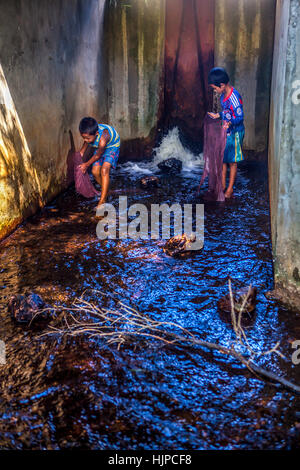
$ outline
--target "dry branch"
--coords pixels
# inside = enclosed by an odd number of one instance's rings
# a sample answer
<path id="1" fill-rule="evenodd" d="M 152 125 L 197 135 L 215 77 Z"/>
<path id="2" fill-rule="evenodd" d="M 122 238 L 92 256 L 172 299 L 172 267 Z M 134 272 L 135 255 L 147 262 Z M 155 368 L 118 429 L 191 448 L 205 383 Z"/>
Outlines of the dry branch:
<path id="1" fill-rule="evenodd" d="M 235 340 L 229 348 L 218 344 L 199 339 L 188 330 L 173 322 L 163 322 L 152 319 L 116 299 L 118 309 L 109 309 L 98 306 L 85 300 L 83 296 L 76 300 L 71 308 L 63 308 L 64 313 L 61 326 L 50 326 L 48 331 L 38 337 L 49 335 L 68 335 L 72 336 L 83 335 L 102 338 L 109 344 L 117 344 L 119 349 L 121 345 L 137 339 L 154 339 L 169 345 L 175 344 L 180 347 L 189 346 L 199 346 L 210 350 L 214 350 L 236 359 L 248 368 L 255 376 L 264 378 L 276 385 L 281 385 L 294 393 L 300 393 L 300 386 L 258 366 L 254 361 L 259 356 L 275 353 L 284 357 L 278 350 L 279 343 L 269 350 L 264 352 L 256 352 L 250 345 L 241 324 L 242 315 L 252 286 L 249 287 L 248 293 L 238 314 L 235 313 L 231 283 L 229 280 L 229 288 L 231 304 L 231 314 L 232 324 L 235 335 Z M 104 292 L 93 290 L 97 295 L 108 296 Z M 62 310 L 62 306 L 57 306 L 51 309 L 58 312 Z M 180 333 L 175 333 L 169 330 L 177 329 Z M 88 315 L 89 320 L 85 320 Z"/>

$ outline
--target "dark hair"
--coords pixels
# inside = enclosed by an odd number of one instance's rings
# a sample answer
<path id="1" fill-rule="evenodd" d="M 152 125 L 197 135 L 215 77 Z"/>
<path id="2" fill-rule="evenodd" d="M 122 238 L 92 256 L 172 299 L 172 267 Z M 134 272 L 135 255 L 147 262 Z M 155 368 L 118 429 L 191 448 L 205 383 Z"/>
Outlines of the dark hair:
<path id="1" fill-rule="evenodd" d="M 96 120 L 94 118 L 90 117 L 84 117 L 80 122 L 79 127 L 79 131 L 81 134 L 85 134 L 94 135 L 97 133 L 98 129 L 98 124 Z"/>
<path id="2" fill-rule="evenodd" d="M 229 81 L 229 77 L 225 69 L 221 67 L 216 67 L 212 69 L 211 69 L 208 76 L 208 84 L 212 84 L 216 86 L 220 87 L 221 83 L 227 84 Z"/>

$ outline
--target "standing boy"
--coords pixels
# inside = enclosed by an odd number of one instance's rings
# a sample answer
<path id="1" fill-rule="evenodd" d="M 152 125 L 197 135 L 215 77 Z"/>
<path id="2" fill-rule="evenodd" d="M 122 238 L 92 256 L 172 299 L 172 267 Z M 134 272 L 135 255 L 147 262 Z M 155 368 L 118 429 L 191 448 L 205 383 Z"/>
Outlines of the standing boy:
<path id="1" fill-rule="evenodd" d="M 94 147 L 94 151 L 92 157 L 86 162 L 81 164 L 80 169 L 84 174 L 92 164 L 92 173 L 98 183 L 101 187 L 101 196 L 97 207 L 99 207 L 106 202 L 109 187 L 110 175 L 110 171 L 111 167 L 115 169 L 118 161 L 120 146 L 120 138 L 116 130 L 112 127 L 108 125 L 98 123 L 93 117 L 85 117 L 80 121 L 79 128 L 80 133 L 84 141 L 83 145 L 80 151 L 81 155 L 83 156 L 88 146 Z"/>
<path id="2" fill-rule="evenodd" d="M 233 188 L 237 172 L 237 163 L 243 160 L 242 145 L 245 131 L 244 124 L 243 102 L 240 94 L 234 87 L 229 84 L 229 77 L 225 69 L 220 67 L 215 67 L 209 72 L 208 81 L 209 85 L 221 95 L 220 99 L 221 101 L 222 113 L 207 113 L 213 118 L 221 118 L 223 122 L 223 126 L 227 129 L 227 136 L 226 147 L 224 152 L 222 181 L 226 199 L 232 197 L 233 193 Z M 230 170 L 229 184 L 226 191 L 226 184 L 227 164 L 229 164 Z"/>

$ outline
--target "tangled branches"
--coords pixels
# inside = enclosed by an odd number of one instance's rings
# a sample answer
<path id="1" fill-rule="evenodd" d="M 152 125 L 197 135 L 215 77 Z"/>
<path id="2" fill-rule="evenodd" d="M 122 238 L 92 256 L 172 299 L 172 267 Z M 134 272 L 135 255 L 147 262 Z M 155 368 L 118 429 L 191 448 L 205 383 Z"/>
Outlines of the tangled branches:
<path id="1" fill-rule="evenodd" d="M 292 383 L 285 379 L 256 365 L 254 361 L 260 356 L 274 353 L 280 356 L 285 357 L 278 351 L 279 343 L 266 352 L 255 351 L 249 343 L 242 325 L 242 315 L 252 286 L 249 287 L 248 293 L 245 297 L 241 308 L 237 314 L 235 310 L 231 284 L 229 280 L 229 289 L 231 304 L 231 320 L 236 340 L 228 347 L 200 339 L 188 330 L 173 322 L 163 322 L 152 319 L 120 301 L 117 301 L 117 308 L 111 309 L 98 306 L 85 300 L 83 296 L 75 300 L 72 308 L 65 308 L 61 326 L 50 326 L 48 331 L 39 336 L 52 335 L 68 335 L 73 336 L 84 335 L 101 338 L 108 344 L 116 344 L 118 348 L 127 343 L 135 342 L 139 339 L 156 340 L 169 345 L 176 345 L 181 347 L 192 346 L 213 350 L 234 358 L 247 367 L 250 372 L 258 377 L 266 379 L 277 385 L 281 385 L 295 393 L 300 393 L 300 386 Z M 94 291 L 97 295 L 106 296 L 102 291 Z M 62 311 L 61 307 L 57 306 L 53 310 Z"/>

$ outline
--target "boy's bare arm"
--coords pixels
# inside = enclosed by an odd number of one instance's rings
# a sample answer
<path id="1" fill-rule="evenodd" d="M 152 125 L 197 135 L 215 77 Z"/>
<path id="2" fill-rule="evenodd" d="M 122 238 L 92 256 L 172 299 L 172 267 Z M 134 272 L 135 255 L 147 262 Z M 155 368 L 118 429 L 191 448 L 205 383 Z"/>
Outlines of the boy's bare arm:
<path id="1" fill-rule="evenodd" d="M 88 143 L 84 141 L 84 142 L 81 149 L 79 150 L 81 151 L 79 151 L 82 156 L 83 156 L 88 146 Z"/>
<path id="2" fill-rule="evenodd" d="M 95 154 L 91 159 L 84 163 L 80 165 L 79 166 L 79 167 L 83 173 L 87 173 L 86 172 L 90 165 L 91 165 L 95 162 L 100 158 L 104 151 L 108 141 L 110 140 L 110 136 L 109 132 L 105 129 L 103 132 L 99 142 L 99 146 Z"/>

